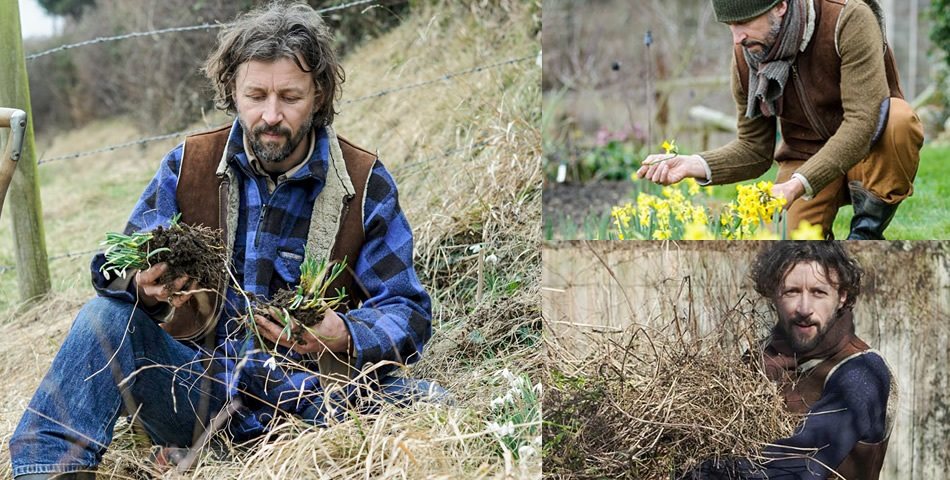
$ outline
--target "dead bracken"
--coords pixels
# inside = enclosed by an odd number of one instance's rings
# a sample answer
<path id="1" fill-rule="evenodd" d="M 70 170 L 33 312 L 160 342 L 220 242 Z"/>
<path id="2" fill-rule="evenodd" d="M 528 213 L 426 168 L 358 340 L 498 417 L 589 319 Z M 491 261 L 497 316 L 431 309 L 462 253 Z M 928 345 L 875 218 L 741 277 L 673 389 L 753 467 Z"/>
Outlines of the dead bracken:
<path id="1" fill-rule="evenodd" d="M 553 478 L 613 478 L 668 479 L 673 475 L 687 472 L 706 460 L 742 457 L 755 458 L 767 443 L 791 435 L 798 420 L 785 410 L 781 394 L 759 369 L 745 360 L 738 348 L 724 348 L 721 336 L 689 339 L 677 335 L 651 336 L 639 328 L 623 345 L 611 342 L 603 343 L 585 359 L 571 360 L 554 346 L 549 346 L 550 370 L 544 402 L 544 469 Z"/>

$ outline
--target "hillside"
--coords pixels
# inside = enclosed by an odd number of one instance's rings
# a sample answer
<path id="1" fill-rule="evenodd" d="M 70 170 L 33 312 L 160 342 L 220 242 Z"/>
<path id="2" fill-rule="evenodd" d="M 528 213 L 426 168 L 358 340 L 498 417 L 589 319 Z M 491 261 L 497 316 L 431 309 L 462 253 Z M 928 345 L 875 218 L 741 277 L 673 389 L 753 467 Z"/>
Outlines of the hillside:
<path id="1" fill-rule="evenodd" d="M 434 334 L 423 360 L 406 374 L 437 380 L 455 395 L 455 406 L 418 405 L 407 409 L 385 407 L 373 416 L 354 415 L 353 419 L 326 429 L 315 429 L 295 420 L 279 425 L 267 445 L 232 446 L 227 460 L 204 455 L 184 478 L 531 478 L 540 476 L 540 408 L 532 386 L 540 382 L 540 167 L 541 69 L 536 59 L 540 51 L 541 2 L 500 1 L 463 5 L 459 2 L 418 2 L 399 26 L 356 49 L 343 60 L 347 75 L 336 130 L 354 142 L 378 152 L 400 187 L 400 202 L 416 233 L 417 270 L 434 299 Z M 133 204 L 165 154 L 180 138 L 39 165 L 42 201 L 53 288 L 50 297 L 32 306 L 18 304 L 15 270 L 0 271 L 0 443 L 0 478 L 10 477 L 8 439 L 82 303 L 94 293 L 88 283 L 88 260 L 107 231 L 121 230 Z M 37 153 L 41 160 L 166 132 L 137 131 L 126 118 L 103 118 L 52 138 L 37 138 Z M 148 447 L 121 419 L 117 437 L 100 470 L 100 478 L 144 478 L 157 473 L 147 461 Z M 0 223 L 0 265 L 13 266 L 14 260 L 8 209 Z M 493 409 L 489 403 L 512 389 L 512 381 L 525 383 L 527 394 L 515 404 Z M 192 127 L 217 126 L 228 119 L 211 113 Z M 488 423 L 515 424 L 513 433 L 501 434 Z M 452 72 L 466 73 L 439 81 Z"/>

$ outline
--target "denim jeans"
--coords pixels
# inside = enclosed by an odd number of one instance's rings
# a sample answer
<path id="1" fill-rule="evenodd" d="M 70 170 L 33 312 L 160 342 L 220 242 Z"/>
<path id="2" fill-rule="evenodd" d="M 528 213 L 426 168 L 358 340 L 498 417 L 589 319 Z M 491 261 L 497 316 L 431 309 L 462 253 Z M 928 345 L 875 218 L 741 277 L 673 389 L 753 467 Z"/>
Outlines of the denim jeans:
<path id="1" fill-rule="evenodd" d="M 203 359 L 196 349 L 173 339 L 144 312 L 125 301 L 98 296 L 82 308 L 10 440 L 10 451 L 14 476 L 36 473 L 52 473 L 96 469 L 112 439 L 115 423 L 123 413 L 133 415 L 142 425 L 154 443 L 165 446 L 188 447 L 225 402 L 225 386 L 209 380 L 218 364 Z M 419 400 L 450 402 L 445 391 L 436 384 L 420 380 L 392 377 L 380 381 L 380 392 L 388 402 L 406 404 Z M 300 412 L 306 421 L 321 424 L 325 414 L 322 401 L 319 411 Z"/>
<path id="2" fill-rule="evenodd" d="M 194 361 L 197 351 L 173 339 L 142 311 L 121 300 L 97 297 L 82 308 L 10 440 L 10 450 L 14 476 L 32 473 L 50 473 L 95 469 L 112 440 L 115 423 L 123 412 L 135 415 L 154 442 L 165 445 L 186 446 L 191 444 L 196 421 L 201 416 L 201 425 L 223 405 L 224 387 L 202 381 L 205 364 Z"/>

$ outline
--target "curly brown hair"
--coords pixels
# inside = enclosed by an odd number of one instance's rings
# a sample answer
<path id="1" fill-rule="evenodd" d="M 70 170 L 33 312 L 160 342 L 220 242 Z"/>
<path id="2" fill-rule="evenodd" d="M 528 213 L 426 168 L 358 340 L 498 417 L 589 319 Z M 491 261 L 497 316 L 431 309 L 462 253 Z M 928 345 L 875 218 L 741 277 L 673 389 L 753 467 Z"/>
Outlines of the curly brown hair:
<path id="1" fill-rule="evenodd" d="M 861 291 L 861 279 L 863 272 L 860 266 L 847 252 L 840 241 L 783 241 L 781 242 L 771 242 L 759 252 L 752 265 L 750 276 L 758 293 L 770 299 L 774 299 L 785 277 L 794 266 L 802 262 L 815 262 L 823 267 L 831 279 L 830 271 L 836 272 L 838 292 L 844 291 L 847 295 L 843 309 L 851 309 Z"/>
<path id="2" fill-rule="evenodd" d="M 301 70 L 311 74 L 318 94 L 318 103 L 313 116 L 313 124 L 317 126 L 331 125 L 335 116 L 334 101 L 340 94 L 340 86 L 345 80 L 345 74 L 333 48 L 333 36 L 319 14 L 306 4 L 277 1 L 243 14 L 221 31 L 218 37 L 218 47 L 208 58 L 203 69 L 215 89 L 215 106 L 233 115 L 236 111 L 234 94 L 236 70 L 243 64 L 252 60 L 270 62 L 285 58 L 292 59 Z"/>

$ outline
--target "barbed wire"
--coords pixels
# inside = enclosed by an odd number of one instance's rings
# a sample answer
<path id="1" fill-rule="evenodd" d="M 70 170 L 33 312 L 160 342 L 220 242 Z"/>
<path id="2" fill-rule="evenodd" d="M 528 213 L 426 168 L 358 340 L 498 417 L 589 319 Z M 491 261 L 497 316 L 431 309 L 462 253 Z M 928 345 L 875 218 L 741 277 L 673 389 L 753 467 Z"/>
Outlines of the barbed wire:
<path id="1" fill-rule="evenodd" d="M 142 32 L 132 32 L 120 35 L 105 37 L 100 37 L 75 43 L 62 45 L 57 47 L 28 55 L 25 57 L 27 61 L 31 61 L 37 58 L 67 50 L 90 45 L 147 36 L 155 36 L 170 33 L 174 33 L 221 28 L 232 23 L 205 23 L 198 25 L 175 27 L 161 29 Z M 357 0 L 350 2 L 317 10 L 317 13 L 327 13 L 345 9 L 366 4 L 378 2 L 380 0 Z"/>
<path id="2" fill-rule="evenodd" d="M 342 105 L 346 105 L 384 96 L 390 94 L 422 87 L 453 79 L 458 77 L 508 65 L 535 59 L 537 55 L 533 54 L 522 57 L 515 58 L 492 64 L 475 67 L 467 70 L 446 74 L 438 78 L 404 86 L 385 90 L 372 94 L 343 102 Z"/>
<path id="3" fill-rule="evenodd" d="M 94 249 L 92 250 L 81 251 L 75 252 L 71 252 L 48 257 L 47 262 L 50 263 L 57 260 L 69 258 L 74 257 L 83 256 L 96 253 L 100 253 L 104 250 L 100 249 Z M 8 271 L 12 271 L 16 270 L 16 266 L 0 265 L 0 274 L 4 273 Z"/>
<path id="4" fill-rule="evenodd" d="M 193 129 L 154 136 L 141 138 L 136 140 L 129 141 L 100 148 L 94 150 L 84 151 L 68 154 L 47 159 L 41 159 L 36 163 L 39 165 L 56 161 L 72 159 L 116 150 L 144 144 L 156 141 L 188 135 L 205 131 L 205 129 Z"/>
<path id="5" fill-rule="evenodd" d="M 530 60 L 535 59 L 537 55 L 533 54 L 525 56 L 445 74 L 437 78 L 420 82 L 383 90 L 364 96 L 342 102 L 341 105 L 347 105 L 382 97 L 391 94 L 423 87 L 454 79 L 459 77 Z M 58 161 L 78 158 L 112 151 L 176 137 L 180 137 L 204 131 L 206 129 L 192 129 L 137 139 L 92 150 L 77 152 L 54 157 L 49 159 L 41 159 L 36 163 L 39 165 Z"/>
<path id="6" fill-rule="evenodd" d="M 473 150 L 485 147 L 493 143 L 489 140 L 482 140 L 448 149 L 423 159 L 404 163 L 393 168 L 393 173 L 403 173 L 432 162 L 438 160 L 449 157 L 457 153 L 468 150 Z M 101 248 L 83 251 L 66 253 L 49 257 L 48 262 L 56 260 L 92 254 L 102 252 Z M 13 266 L 0 265 L 0 274 L 10 271 L 15 270 Z"/>

